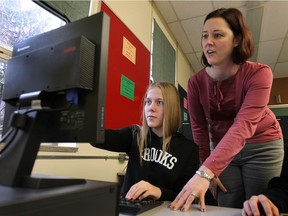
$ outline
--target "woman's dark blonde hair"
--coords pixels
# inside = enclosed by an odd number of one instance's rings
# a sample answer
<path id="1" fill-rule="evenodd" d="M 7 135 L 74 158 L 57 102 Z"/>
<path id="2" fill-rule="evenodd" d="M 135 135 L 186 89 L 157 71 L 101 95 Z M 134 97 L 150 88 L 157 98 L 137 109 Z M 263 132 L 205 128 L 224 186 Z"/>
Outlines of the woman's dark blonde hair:
<path id="1" fill-rule="evenodd" d="M 156 88 L 160 89 L 163 97 L 164 105 L 163 131 L 163 143 L 162 150 L 167 152 L 171 138 L 173 133 L 177 132 L 180 126 L 181 118 L 180 100 L 179 96 L 178 91 L 175 86 L 171 83 L 167 82 L 153 82 L 148 88 L 144 97 L 143 101 L 142 122 L 142 126 L 139 131 L 138 136 L 138 140 L 140 156 L 140 160 L 142 160 L 143 152 L 144 148 L 147 146 L 148 140 L 150 136 L 148 136 L 150 132 L 147 122 L 145 114 L 145 101 L 148 93 L 151 89 Z"/>
<path id="2" fill-rule="evenodd" d="M 253 55 L 254 49 L 254 45 L 251 31 L 249 29 L 242 14 L 238 9 L 234 8 L 221 8 L 214 11 L 213 11 L 207 15 L 204 21 L 205 25 L 206 21 L 212 18 L 223 18 L 228 24 L 235 37 L 239 40 L 239 45 L 235 47 L 232 53 L 232 61 L 236 64 L 241 64 L 248 60 Z M 203 52 L 201 58 L 203 65 L 211 67 L 206 58 Z"/>

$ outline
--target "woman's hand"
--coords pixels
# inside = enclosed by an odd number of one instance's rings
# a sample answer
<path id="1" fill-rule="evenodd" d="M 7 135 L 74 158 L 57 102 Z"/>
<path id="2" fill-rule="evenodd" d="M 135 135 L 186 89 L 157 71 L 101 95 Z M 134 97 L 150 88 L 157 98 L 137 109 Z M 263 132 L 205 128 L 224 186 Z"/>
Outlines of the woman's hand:
<path id="1" fill-rule="evenodd" d="M 257 196 L 252 196 L 250 199 L 245 201 L 243 205 L 242 214 L 242 216 L 256 216 L 260 215 L 273 216 L 279 216 L 279 211 L 277 207 L 264 195 L 261 194 Z"/>
<path id="2" fill-rule="evenodd" d="M 201 211 L 206 211 L 205 200 L 205 194 L 207 191 L 210 183 L 207 179 L 203 178 L 196 174 L 186 183 L 186 184 L 178 195 L 175 199 L 170 205 L 170 209 L 175 210 L 187 211 L 190 207 L 194 200 L 197 199 L 200 201 L 200 207 Z"/>
<path id="3" fill-rule="evenodd" d="M 161 197 L 162 194 L 161 189 L 153 185 L 148 182 L 142 180 L 142 181 L 139 182 L 133 185 L 128 192 L 125 197 L 127 199 L 131 200 L 135 200 L 137 199 L 142 200 L 149 196 L 149 197 L 153 197 L 156 201 L 157 200 Z"/>

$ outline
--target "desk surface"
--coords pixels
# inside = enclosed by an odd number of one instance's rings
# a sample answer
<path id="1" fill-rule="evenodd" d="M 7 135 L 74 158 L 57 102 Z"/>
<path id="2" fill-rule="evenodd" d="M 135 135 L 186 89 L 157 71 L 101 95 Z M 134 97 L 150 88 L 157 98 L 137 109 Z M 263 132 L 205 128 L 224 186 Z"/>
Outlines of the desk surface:
<path id="1" fill-rule="evenodd" d="M 199 205 L 194 204 L 190 207 L 189 211 L 185 212 L 177 211 L 173 211 L 168 208 L 168 206 L 170 202 L 164 202 L 162 205 L 145 212 L 141 214 L 138 215 L 141 216 L 183 216 L 187 215 L 192 216 L 190 215 L 197 216 L 224 216 L 222 215 L 229 216 L 241 216 L 241 209 L 230 208 L 226 208 L 214 206 L 206 206 L 207 211 L 205 212 L 201 212 L 199 206 Z M 126 214 L 120 214 L 120 216 L 124 216 Z M 190 213 L 194 212 L 193 213 L 193 214 Z"/>

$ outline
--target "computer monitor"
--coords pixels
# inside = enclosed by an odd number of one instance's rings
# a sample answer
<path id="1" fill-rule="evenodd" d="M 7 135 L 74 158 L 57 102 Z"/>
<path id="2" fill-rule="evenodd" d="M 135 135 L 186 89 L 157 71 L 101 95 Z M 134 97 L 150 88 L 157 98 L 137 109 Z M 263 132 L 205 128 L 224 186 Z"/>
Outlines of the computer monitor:
<path id="1" fill-rule="evenodd" d="M 17 44 L 13 48 L 13 56 L 8 62 L 5 77 L 5 82 L 2 99 L 6 102 L 4 121 L 4 131 L 2 139 L 4 146 L 0 151 L 0 185 L 17 186 L 40 184 L 38 180 L 30 177 L 38 150 L 41 142 L 104 142 L 106 81 L 107 73 L 110 17 L 102 12 L 53 30 L 28 39 Z"/>
<path id="2" fill-rule="evenodd" d="M 286 142 L 288 139 L 288 116 L 286 115 L 281 115 L 283 116 L 277 115 L 276 117 L 281 127 L 283 135 L 283 138 Z"/>

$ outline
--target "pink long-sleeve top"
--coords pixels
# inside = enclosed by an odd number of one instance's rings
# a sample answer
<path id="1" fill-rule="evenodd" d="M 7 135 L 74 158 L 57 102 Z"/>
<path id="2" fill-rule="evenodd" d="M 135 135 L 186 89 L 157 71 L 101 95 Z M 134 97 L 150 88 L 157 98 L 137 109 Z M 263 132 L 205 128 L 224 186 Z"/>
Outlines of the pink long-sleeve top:
<path id="1" fill-rule="evenodd" d="M 200 161 L 207 167 L 217 176 L 226 168 L 236 154 L 239 153 L 245 144 L 261 142 L 267 142 L 275 140 L 282 139 L 282 134 L 280 126 L 274 114 L 267 106 L 269 100 L 273 77 L 271 69 L 266 65 L 248 61 L 240 65 L 237 73 L 233 76 L 223 81 L 215 81 L 206 73 L 205 68 L 190 77 L 188 84 L 188 90 L 187 94 L 188 104 L 188 109 L 190 117 L 194 142 L 198 144 Z M 217 147 L 210 153 L 210 140 Z"/>

